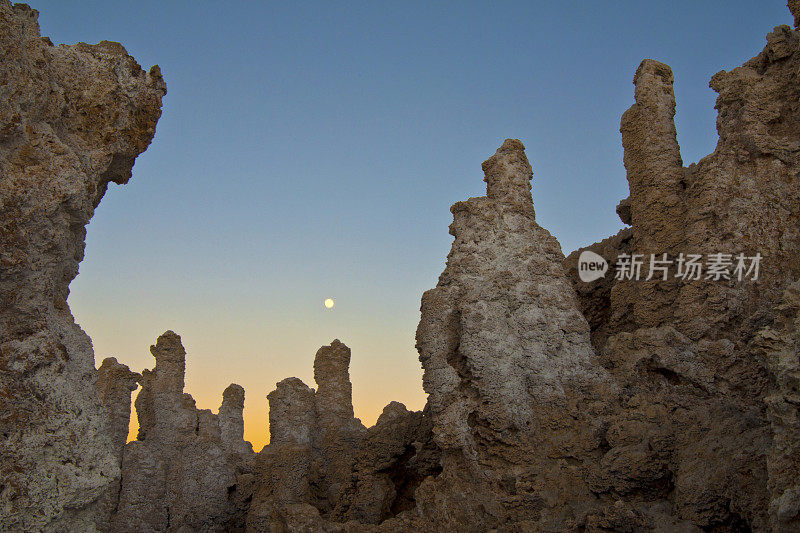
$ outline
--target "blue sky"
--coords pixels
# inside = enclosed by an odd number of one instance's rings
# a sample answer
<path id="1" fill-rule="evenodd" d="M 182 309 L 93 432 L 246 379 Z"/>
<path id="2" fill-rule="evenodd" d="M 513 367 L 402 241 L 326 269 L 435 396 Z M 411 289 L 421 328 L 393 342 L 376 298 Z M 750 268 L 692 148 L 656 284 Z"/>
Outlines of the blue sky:
<path id="1" fill-rule="evenodd" d="M 434 286 L 449 249 L 450 204 L 485 192 L 480 165 L 508 136 L 523 140 L 534 169 L 533 193 L 538 222 L 559 238 L 565 253 L 617 232 L 622 226 L 613 209 L 627 191 L 619 131 L 620 116 L 633 101 L 632 76 L 643 57 L 671 64 L 676 77 L 677 127 L 685 164 L 698 160 L 716 147 L 714 93 L 707 85 L 712 75 L 757 55 L 774 25 L 792 23 L 784 1 L 552 2 L 33 2 L 43 33 L 57 43 L 120 41 L 145 69 L 159 63 L 169 89 L 153 144 L 137 161 L 129 185 L 111 187 L 88 229 L 86 257 L 69 299 L 77 320 L 93 338 L 98 360 L 113 354 L 136 370 L 153 365 L 147 348 L 165 328 L 180 332 L 189 352 L 187 387 L 202 407 L 217 408 L 225 385 L 234 380 L 247 388 L 248 435 L 266 434 L 266 395 L 280 379 L 294 374 L 313 386 L 311 366 L 315 349 L 337 337 L 353 348 L 352 372 L 356 410 L 369 424 L 392 398 L 419 409 L 424 401 L 413 339 L 422 291 Z M 322 300 L 335 297 L 336 308 L 325 312 Z"/>

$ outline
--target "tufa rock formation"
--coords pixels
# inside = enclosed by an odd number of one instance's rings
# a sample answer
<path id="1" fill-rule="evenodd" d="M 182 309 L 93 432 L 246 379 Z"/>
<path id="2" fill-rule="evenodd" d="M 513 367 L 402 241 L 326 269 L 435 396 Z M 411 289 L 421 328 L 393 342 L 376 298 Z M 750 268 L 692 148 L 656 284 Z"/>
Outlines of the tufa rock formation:
<path id="1" fill-rule="evenodd" d="M 102 407 L 90 338 L 74 323 L 66 300 L 84 252 L 85 228 L 110 183 L 126 184 L 136 157 L 147 148 L 154 134 L 166 88 L 157 65 L 145 73 L 120 44 L 106 41 L 93 45 L 54 46 L 46 37 L 40 37 L 36 11 L 23 4 L 0 0 L 0 237 L 0 514 L 3 531 L 79 530 L 89 531 L 109 521 L 100 500 L 119 477 L 117 436 L 111 426 L 121 422 L 115 412 L 111 421 Z"/>
<path id="2" fill-rule="evenodd" d="M 90 340 L 75 324 L 65 301 L 82 255 L 85 226 L 110 182 L 126 183 L 134 160 L 152 139 L 165 87 L 156 66 L 147 75 L 117 43 L 55 47 L 39 36 L 33 9 L 0 1 L 0 335 L 0 527 L 14 531 L 231 531 L 384 532 L 407 531 L 796 531 L 800 529 L 800 79 L 800 32 L 783 25 L 774 29 L 763 52 L 737 69 L 716 74 L 719 143 L 713 155 L 684 168 L 674 125 L 673 75 L 668 65 L 645 59 L 634 75 L 635 103 L 622 117 L 621 130 L 630 195 L 616 209 L 628 229 L 586 248 L 612 263 L 605 278 L 583 283 L 578 274 L 579 250 L 564 259 L 557 241 L 536 223 L 530 184 L 532 170 L 519 140 L 507 140 L 483 165 L 488 194 L 453 205 L 452 248 L 437 286 L 423 295 L 417 341 L 429 401 L 421 413 L 393 401 L 368 430 L 353 415 L 349 349 L 337 340 L 317 352 L 314 365 L 316 392 L 297 378 L 284 379 L 268 397 L 271 441 L 257 456 L 243 439 L 244 390 L 235 384 L 226 389 L 218 414 L 199 409 L 184 390 L 185 351 L 177 334 L 167 331 L 151 349 L 157 365 L 139 375 L 110 357 L 96 371 Z M 615 275 L 621 254 L 642 256 L 642 278 L 658 258 L 718 254 L 763 256 L 758 279 L 658 276 L 637 280 Z M 126 444 L 131 392 L 137 385 L 138 439 Z M 788 2 L 798 24 L 800 6 Z"/>
<path id="3" fill-rule="evenodd" d="M 314 361 L 314 375 L 319 389 L 315 391 L 296 378 L 288 378 L 277 384 L 277 389 L 269 394 L 270 443 L 259 453 L 256 481 L 256 489 L 248 517 L 248 530 L 263 531 L 284 528 L 291 530 L 301 527 L 294 522 L 297 509 L 302 510 L 302 520 L 318 521 L 320 516 L 329 516 L 340 499 L 344 488 L 349 483 L 357 449 L 366 431 L 360 421 L 353 416 L 352 388 L 349 378 L 350 349 L 338 340 L 334 340 L 331 345 L 319 348 Z"/>
<path id="4" fill-rule="evenodd" d="M 243 439 L 243 421 L 244 389 L 232 383 L 224 392 L 218 416 L 207 410 L 198 410 L 191 395 L 184 393 L 185 351 L 177 334 L 167 330 L 150 349 L 157 362 L 153 371 L 144 370 L 141 377 L 141 389 L 135 403 L 139 425 L 138 439 L 125 445 L 122 460 L 122 480 L 116 508 L 111 519 L 111 529 L 115 531 L 228 531 L 243 528 L 245 512 L 239 486 L 248 481 L 253 459 L 252 448 Z"/>
<path id="5" fill-rule="evenodd" d="M 420 512 L 433 523 L 446 523 L 451 529 L 491 529 L 503 523 L 525 521 L 528 527 L 560 527 L 581 507 L 595 499 L 584 480 L 585 457 L 602 444 L 602 416 L 616 387 L 599 364 L 590 344 L 589 327 L 578 309 L 578 302 L 561 266 L 563 259 L 557 240 L 535 223 L 530 181 L 532 172 L 519 140 L 507 140 L 483 166 L 488 196 L 457 203 L 451 209 L 455 219 L 449 230 L 455 238 L 445 269 L 436 288 L 423 294 L 417 340 L 435 441 L 442 451 L 440 477 L 424 481 L 416 493 Z"/>
<path id="6" fill-rule="evenodd" d="M 800 529 L 800 435 L 800 348 L 800 282 L 795 282 L 786 289 L 783 300 L 778 309 L 779 316 L 772 325 L 761 329 L 752 343 L 758 347 L 759 355 L 765 357 L 774 384 L 765 400 L 773 440 L 767 452 L 767 470 L 769 477 L 768 489 L 770 524 L 775 531 L 790 531 Z"/>
<path id="7" fill-rule="evenodd" d="M 140 374 L 131 371 L 126 365 L 118 363 L 115 357 L 105 358 L 98 370 L 97 379 L 97 387 L 100 400 L 108 415 L 110 422 L 110 429 L 113 447 L 118 461 L 121 461 L 123 450 L 126 443 L 129 430 L 130 418 L 131 393 L 136 390 L 142 378 Z"/>
<path id="8" fill-rule="evenodd" d="M 375 426 L 367 430 L 353 414 L 351 384 L 349 378 L 350 349 L 335 339 L 331 345 L 320 348 L 315 356 L 314 369 L 318 389 L 314 391 L 297 378 L 288 378 L 277 384 L 277 389 L 269 394 L 270 442 L 258 455 L 253 483 L 253 494 L 247 517 L 247 531 L 387 531 L 411 527 L 415 491 L 423 480 L 440 472 L 439 450 L 432 438 L 430 416 L 425 412 L 409 412 L 401 403 L 393 402 L 387 406 Z M 390 520 L 397 515 L 403 515 L 402 520 Z"/>
<path id="9" fill-rule="evenodd" d="M 136 389 L 141 378 L 140 374 L 130 371 L 126 365 L 118 363 L 115 358 L 111 357 L 105 359 L 98 370 L 97 385 L 100 401 L 108 416 L 110 424 L 108 428 L 111 437 L 115 461 L 118 466 L 122 464 L 123 454 L 129 431 L 131 408 L 131 393 Z M 116 479 L 107 490 L 101 504 L 103 508 L 102 513 L 106 520 L 110 518 L 117 505 L 120 492 L 120 480 Z"/>
<path id="10" fill-rule="evenodd" d="M 333 516 L 334 520 L 354 522 L 361 524 L 379 524 L 406 511 L 414 511 L 416 506 L 416 489 L 425 478 L 438 476 L 441 472 L 440 450 L 433 440 L 432 422 L 428 412 L 410 412 L 401 403 L 391 402 L 384 409 L 375 426 L 369 428 L 357 451 L 349 486 L 345 490 Z M 395 527 L 393 521 L 387 521 L 387 527 Z"/>
<path id="11" fill-rule="evenodd" d="M 800 33 L 782 25 L 768 35 L 765 50 L 739 68 L 714 75 L 710 86 L 720 94 L 717 101 L 719 141 L 715 152 L 697 163 L 683 168 L 673 122 L 675 107 L 671 69 L 660 63 L 645 59 L 634 76 L 636 102 L 623 116 L 621 129 L 631 196 L 617 211 L 633 227 L 588 248 L 613 262 L 620 253 L 644 255 L 643 276 L 648 270 L 651 254 L 739 254 L 763 256 L 758 280 L 655 278 L 649 281 L 619 280 L 611 276 L 594 284 L 582 283 L 577 275 L 578 250 L 565 261 L 591 329 L 593 343 L 602 362 L 622 388 L 622 408 L 609 422 L 609 449 L 600 464 L 619 465 L 601 475 L 596 494 L 633 494 L 639 508 L 662 507 L 698 528 L 796 531 L 800 510 L 796 481 L 796 409 L 789 408 L 787 380 L 791 380 L 792 356 L 791 303 L 780 304 L 789 285 L 800 278 L 800 111 Z M 631 464 L 654 465 L 663 465 L 658 474 L 630 471 Z"/>

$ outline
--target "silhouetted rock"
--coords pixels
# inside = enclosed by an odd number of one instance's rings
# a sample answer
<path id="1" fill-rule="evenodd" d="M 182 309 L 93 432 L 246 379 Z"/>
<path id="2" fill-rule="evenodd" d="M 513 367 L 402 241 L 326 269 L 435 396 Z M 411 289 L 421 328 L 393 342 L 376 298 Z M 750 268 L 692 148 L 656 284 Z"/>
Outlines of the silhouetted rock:
<path id="1" fill-rule="evenodd" d="M 248 516 L 248 531 L 274 530 L 292 519 L 300 504 L 305 514 L 322 523 L 340 499 L 343 487 L 349 483 L 357 449 L 364 436 L 365 428 L 353 415 L 352 388 L 349 377 L 350 349 L 338 340 L 334 340 L 331 345 L 321 347 L 315 356 L 314 373 L 318 388 L 316 392 L 297 378 L 288 378 L 277 384 L 277 389 L 269 394 L 270 443 L 259 454 L 257 462 L 256 489 Z"/>
<path id="2" fill-rule="evenodd" d="M 117 508 L 112 518 L 111 529 L 115 531 L 226 531 L 243 528 L 246 505 L 240 495 L 249 488 L 253 457 L 252 447 L 243 440 L 243 421 L 244 389 L 234 384 L 226 389 L 219 416 L 208 410 L 197 410 L 192 396 L 184 392 L 185 351 L 177 334 L 167 330 L 150 349 L 156 360 L 154 370 L 143 370 L 140 390 L 135 403 L 140 427 L 137 440 L 125 445 L 122 462 L 122 480 Z"/>

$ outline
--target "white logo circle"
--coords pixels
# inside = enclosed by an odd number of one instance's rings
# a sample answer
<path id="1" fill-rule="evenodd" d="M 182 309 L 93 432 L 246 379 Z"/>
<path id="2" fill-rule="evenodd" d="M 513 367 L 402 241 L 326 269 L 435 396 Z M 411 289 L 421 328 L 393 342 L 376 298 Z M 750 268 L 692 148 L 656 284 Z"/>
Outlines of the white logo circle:
<path id="1" fill-rule="evenodd" d="M 608 269 L 608 263 L 603 257 L 589 250 L 584 250 L 580 255 L 578 261 L 578 274 L 581 281 L 589 283 L 604 277 Z"/>

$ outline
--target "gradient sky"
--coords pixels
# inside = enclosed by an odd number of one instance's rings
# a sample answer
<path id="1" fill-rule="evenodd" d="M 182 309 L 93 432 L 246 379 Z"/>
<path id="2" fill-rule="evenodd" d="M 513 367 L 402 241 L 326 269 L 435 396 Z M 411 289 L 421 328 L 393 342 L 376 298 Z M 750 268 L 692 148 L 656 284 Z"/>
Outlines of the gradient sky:
<path id="1" fill-rule="evenodd" d="M 259 449 L 268 440 L 266 395 L 284 377 L 297 376 L 313 387 L 313 357 L 318 347 L 338 337 L 353 349 L 351 372 L 356 415 L 369 426 L 391 399 L 421 410 L 425 400 L 414 342 L 421 292 L 434 286 L 450 246 L 450 204 L 485 192 L 480 165 L 508 136 L 523 140 L 535 172 L 533 191 L 538 222 L 559 238 L 565 253 L 615 233 L 622 227 L 613 208 L 627 193 L 619 130 L 620 115 L 633 102 L 632 76 L 643 57 L 670 63 L 676 78 L 678 136 L 686 164 L 700 159 L 716 147 L 714 95 L 707 82 L 716 71 L 735 67 L 759 52 L 773 26 L 792 22 L 784 1 L 428 2 L 74 2 L 30 0 L 40 14 L 41 31 L 56 43 L 120 41 L 145 69 L 159 63 L 169 90 L 153 144 L 137 161 L 129 185 L 111 187 L 89 226 L 85 259 L 71 289 L 70 304 L 77 321 L 93 338 L 97 364 L 112 354 L 136 371 L 154 366 L 148 347 L 168 328 L 180 334 L 188 352 L 186 387 L 201 408 L 218 409 L 223 389 L 233 381 L 246 387 L 246 437 Z M 327 312 L 321 302 L 335 297 L 336 307 Z"/>

